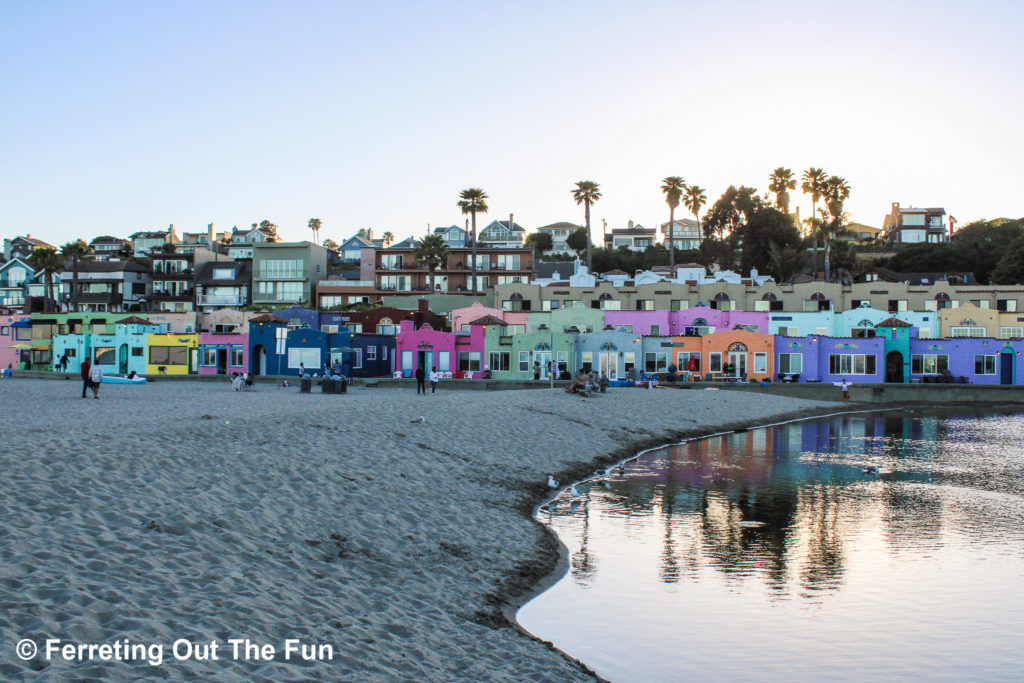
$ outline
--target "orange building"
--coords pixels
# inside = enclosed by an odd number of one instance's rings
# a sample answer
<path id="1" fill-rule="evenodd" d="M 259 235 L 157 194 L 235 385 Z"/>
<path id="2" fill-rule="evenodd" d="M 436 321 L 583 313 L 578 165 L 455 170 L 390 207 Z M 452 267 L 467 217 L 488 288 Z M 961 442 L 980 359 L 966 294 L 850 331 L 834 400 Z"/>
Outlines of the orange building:
<path id="1" fill-rule="evenodd" d="M 774 375 L 773 335 L 743 330 L 732 330 L 699 336 L 672 336 L 672 353 L 671 362 L 675 364 L 680 378 L 684 381 L 730 381 L 771 379 Z"/>

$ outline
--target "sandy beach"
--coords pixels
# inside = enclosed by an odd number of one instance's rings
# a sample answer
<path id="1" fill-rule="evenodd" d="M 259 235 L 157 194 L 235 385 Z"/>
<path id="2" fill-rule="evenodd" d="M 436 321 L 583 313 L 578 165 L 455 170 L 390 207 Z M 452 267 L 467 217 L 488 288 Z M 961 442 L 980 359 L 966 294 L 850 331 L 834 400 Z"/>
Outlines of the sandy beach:
<path id="1" fill-rule="evenodd" d="M 823 412 L 837 404 L 727 391 L 620 390 L 586 400 L 561 391 L 457 391 L 444 387 L 426 398 L 409 389 L 355 389 L 342 397 L 260 386 L 254 394 L 233 392 L 229 384 L 164 381 L 140 387 L 103 385 L 99 400 L 80 398 L 81 382 L 20 379 L 0 382 L 2 405 L 0 583 L 0 679 L 109 680 L 212 678 L 243 681 L 352 680 L 593 680 L 584 669 L 507 624 L 500 613 L 555 565 L 558 546 L 529 515 L 545 492 L 549 473 L 564 483 L 646 446 L 732 424 L 753 424 L 802 412 Z M 42 646 L 47 638 L 69 643 L 163 644 L 163 663 L 46 659 Z M 175 659 L 170 649 L 176 640 L 221 644 L 217 660 Z M 334 656 L 313 661 L 284 657 L 285 639 L 332 647 Z M 245 639 L 277 648 L 270 660 L 233 658 L 228 639 Z M 16 656 L 15 645 L 24 638 L 39 644 L 40 653 L 26 661 Z"/>

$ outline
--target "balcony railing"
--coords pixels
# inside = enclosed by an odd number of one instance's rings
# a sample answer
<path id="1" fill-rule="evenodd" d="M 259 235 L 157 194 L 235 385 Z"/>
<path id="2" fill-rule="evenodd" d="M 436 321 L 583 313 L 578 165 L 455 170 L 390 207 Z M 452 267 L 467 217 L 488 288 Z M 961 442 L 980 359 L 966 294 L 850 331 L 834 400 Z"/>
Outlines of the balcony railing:
<path id="1" fill-rule="evenodd" d="M 317 282 L 317 287 L 366 287 L 373 288 L 376 283 L 372 280 L 321 280 Z"/>
<path id="2" fill-rule="evenodd" d="M 273 273 L 261 272 L 254 276 L 254 280 L 275 281 L 304 281 L 306 278 L 306 274 L 304 270 L 293 271 L 286 273 Z"/>
<path id="3" fill-rule="evenodd" d="M 244 299 L 238 295 L 200 295 L 198 303 L 205 306 L 215 305 L 218 306 L 240 306 L 245 304 Z"/>

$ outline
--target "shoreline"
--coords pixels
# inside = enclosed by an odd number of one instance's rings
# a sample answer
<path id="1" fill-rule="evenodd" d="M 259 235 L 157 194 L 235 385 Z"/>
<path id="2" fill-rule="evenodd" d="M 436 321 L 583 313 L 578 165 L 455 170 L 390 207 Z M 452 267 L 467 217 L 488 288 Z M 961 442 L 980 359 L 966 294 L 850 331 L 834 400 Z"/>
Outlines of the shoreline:
<path id="1" fill-rule="evenodd" d="M 339 658 L 310 667 L 276 659 L 258 666 L 250 662 L 169 662 L 162 671 L 125 663 L 18 662 L 9 652 L 0 654 L 0 678 L 16 678 L 35 668 L 54 678 L 243 677 L 247 680 L 316 679 L 518 680 L 527 679 L 594 680 L 595 673 L 518 627 L 513 614 L 556 569 L 562 556 L 557 537 L 533 518 L 538 502 L 552 495 L 547 476 L 567 483 L 665 444 L 773 422 L 890 406 L 813 401 L 746 392 L 616 391 L 590 398 L 533 390 L 488 392 L 445 390 L 424 398 L 404 389 L 351 391 L 343 396 L 300 395 L 297 389 L 240 393 L 223 384 L 164 381 L 142 386 L 105 385 L 98 401 L 79 399 L 79 382 L 0 382 L 8 419 L 0 462 L 8 473 L 10 493 L 0 503 L 10 531 L 0 542 L 5 564 L 0 599 L 13 607 L 0 617 L 0 637 L 16 643 L 21 637 L 59 637 L 88 642 L 121 636 L 167 642 L 177 632 L 222 639 L 240 634 L 270 642 L 296 636 L 335 643 Z"/>

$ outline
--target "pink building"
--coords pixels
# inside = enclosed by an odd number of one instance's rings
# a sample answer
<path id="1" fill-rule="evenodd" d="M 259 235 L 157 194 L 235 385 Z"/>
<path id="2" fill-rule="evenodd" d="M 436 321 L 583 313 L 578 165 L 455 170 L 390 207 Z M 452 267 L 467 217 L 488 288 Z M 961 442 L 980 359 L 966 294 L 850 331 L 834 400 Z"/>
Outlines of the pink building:
<path id="1" fill-rule="evenodd" d="M 723 332 L 739 329 L 762 333 L 768 333 L 768 312 L 752 312 L 735 310 L 725 311 L 710 308 L 703 306 L 698 306 L 670 313 L 671 320 L 670 325 L 673 335 L 703 334 L 715 332 Z M 686 332 L 689 327 L 690 333 Z"/>
<path id="2" fill-rule="evenodd" d="M 413 329 L 413 321 L 403 320 L 400 325 L 400 331 L 396 338 L 397 362 L 396 370 L 401 372 L 405 377 L 414 377 L 416 368 L 421 366 L 427 374 L 436 366 L 439 372 L 451 372 L 453 378 L 480 378 L 482 374 L 485 330 L 482 325 L 472 325 L 469 332 L 448 332 L 436 331 L 426 323 L 418 330 Z"/>
<path id="3" fill-rule="evenodd" d="M 529 332 L 529 312 L 517 312 L 488 307 L 478 302 L 474 302 L 471 306 L 451 310 L 452 321 L 451 330 L 456 331 L 461 331 L 473 321 L 488 316 L 493 316 L 505 322 L 510 326 L 520 326 L 514 333 L 522 333 Z"/>
<path id="4" fill-rule="evenodd" d="M 670 312 L 665 310 L 629 311 L 609 311 L 604 311 L 605 328 L 619 329 L 627 328 L 623 331 L 631 332 L 640 336 L 652 336 L 671 335 L 675 334 L 674 329 L 670 324 Z"/>
<path id="5" fill-rule="evenodd" d="M 19 314 L 9 309 L 0 309 L 0 372 L 9 367 L 16 369 L 20 368 L 22 349 L 28 349 L 31 342 L 31 328 L 29 324 L 30 317 Z"/>
<path id="6" fill-rule="evenodd" d="M 198 374 L 205 375 L 230 375 L 234 373 L 243 373 L 248 371 L 248 334 L 238 334 L 200 333 L 198 338 L 199 350 L 199 361 Z"/>

